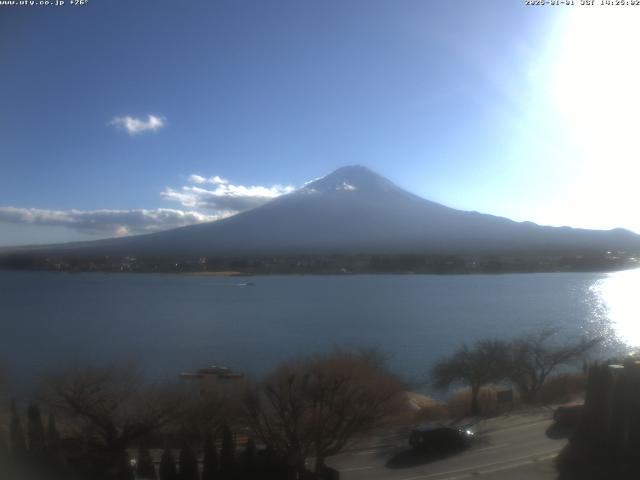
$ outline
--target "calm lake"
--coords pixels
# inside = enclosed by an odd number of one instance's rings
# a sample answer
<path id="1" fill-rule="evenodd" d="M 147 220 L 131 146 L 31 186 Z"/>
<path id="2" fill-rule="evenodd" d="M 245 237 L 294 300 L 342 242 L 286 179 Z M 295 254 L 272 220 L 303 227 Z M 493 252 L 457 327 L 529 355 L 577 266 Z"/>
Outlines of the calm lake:
<path id="1" fill-rule="evenodd" d="M 70 274 L 35 272 L 0 272 L 0 360 L 15 385 L 29 385 L 41 374 L 75 362 L 136 361 L 148 374 L 172 377 L 181 372 L 213 364 L 223 365 L 260 376 L 283 360 L 299 354 L 322 351 L 337 345 L 378 346 L 391 355 L 390 366 L 394 371 L 414 380 L 424 379 L 432 363 L 461 344 L 485 337 L 510 337 L 544 326 L 558 326 L 569 337 L 585 334 L 606 336 L 609 348 L 640 344 L 640 295 L 636 292 L 640 279 L 640 269 L 609 274 L 577 273 L 444 276 L 426 275 L 335 276 L 284 276 L 229 278 L 144 274 Z M 249 280 L 254 286 L 240 285 Z"/>

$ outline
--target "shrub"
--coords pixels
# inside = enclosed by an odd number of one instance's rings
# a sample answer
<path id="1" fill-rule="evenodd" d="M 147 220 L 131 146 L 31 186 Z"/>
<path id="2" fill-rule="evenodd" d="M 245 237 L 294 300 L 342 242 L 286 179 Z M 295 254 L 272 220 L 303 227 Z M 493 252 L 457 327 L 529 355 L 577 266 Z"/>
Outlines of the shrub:
<path id="1" fill-rule="evenodd" d="M 471 390 L 467 388 L 456 391 L 447 403 L 448 410 L 451 417 L 456 418 L 468 416 L 472 414 L 471 409 Z M 478 401 L 479 413 L 482 415 L 492 415 L 499 412 L 497 401 L 497 394 L 498 388 L 492 385 L 481 388 L 478 394 Z M 515 398 L 516 403 L 519 400 Z"/>
<path id="2" fill-rule="evenodd" d="M 569 373 L 556 375 L 548 379 L 544 384 L 540 390 L 538 400 L 541 404 L 564 403 L 574 400 L 580 397 L 584 394 L 586 387 L 586 374 L 582 372 L 577 373 Z"/>

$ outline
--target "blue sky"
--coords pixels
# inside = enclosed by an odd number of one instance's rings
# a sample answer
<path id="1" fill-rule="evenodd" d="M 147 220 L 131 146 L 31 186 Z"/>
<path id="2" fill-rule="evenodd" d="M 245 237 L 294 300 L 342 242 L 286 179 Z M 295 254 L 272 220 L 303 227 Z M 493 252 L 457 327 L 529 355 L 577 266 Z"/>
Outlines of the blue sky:
<path id="1" fill-rule="evenodd" d="M 90 0 L 85 6 L 0 6 L 0 245 L 62 241 L 139 233 L 219 218 L 263 202 L 343 165 L 362 163 L 422 197 L 452 206 L 546 224 L 599 228 L 625 227 L 640 232 L 640 221 L 636 213 L 637 114 L 640 104 L 636 27 L 640 8 L 526 7 L 519 1 L 277 1 L 230 1 Z"/>

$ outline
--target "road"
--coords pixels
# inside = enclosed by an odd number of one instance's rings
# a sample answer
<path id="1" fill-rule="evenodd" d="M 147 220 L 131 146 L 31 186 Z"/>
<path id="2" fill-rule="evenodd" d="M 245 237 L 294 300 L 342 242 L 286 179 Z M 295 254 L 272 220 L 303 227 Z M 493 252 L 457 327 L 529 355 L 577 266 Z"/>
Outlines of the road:
<path id="1" fill-rule="evenodd" d="M 556 475 L 552 460 L 566 443 L 566 438 L 547 434 L 551 423 L 549 411 L 526 415 L 513 415 L 479 422 L 474 427 L 477 438 L 472 447 L 465 451 L 445 458 L 429 459 L 414 453 L 408 448 L 406 435 L 391 436 L 378 439 L 379 444 L 362 449 L 355 449 L 332 458 L 327 464 L 341 471 L 340 480 L 453 480 L 477 477 L 484 479 L 500 480 L 504 479 L 533 480 L 554 479 Z"/>

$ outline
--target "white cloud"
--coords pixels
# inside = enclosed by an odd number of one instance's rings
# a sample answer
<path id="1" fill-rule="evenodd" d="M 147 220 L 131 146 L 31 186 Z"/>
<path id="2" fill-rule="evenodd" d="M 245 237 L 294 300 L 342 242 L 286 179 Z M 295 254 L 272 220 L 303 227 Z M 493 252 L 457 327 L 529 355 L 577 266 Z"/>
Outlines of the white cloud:
<path id="1" fill-rule="evenodd" d="M 321 177 L 316 177 L 310 180 L 306 181 L 303 183 L 303 187 L 305 187 L 310 184 L 322 179 L 326 177 L 322 176 L 319 176 Z"/>
<path id="2" fill-rule="evenodd" d="M 115 126 L 120 129 L 126 130 L 130 136 L 149 131 L 156 131 L 165 126 L 165 118 L 149 114 L 146 120 L 130 116 L 118 117 L 113 118 L 110 124 Z"/>
<path id="3" fill-rule="evenodd" d="M 281 195 L 293 192 L 295 188 L 291 186 L 274 185 L 269 187 L 263 186 L 248 186 L 231 184 L 228 180 L 218 176 L 214 176 L 207 178 L 196 174 L 189 176 L 189 182 L 196 185 L 184 185 L 180 189 L 166 188 L 161 195 L 168 200 L 175 201 L 188 208 L 201 209 L 214 212 L 222 211 L 235 213 L 259 206 Z M 216 187 L 205 188 L 208 184 Z"/>
<path id="4" fill-rule="evenodd" d="M 229 181 L 219 176 L 213 176 L 208 178 L 195 174 L 189 175 L 188 181 L 191 183 L 200 184 L 204 184 L 208 183 L 216 185 L 224 185 L 229 183 Z"/>
<path id="5" fill-rule="evenodd" d="M 215 221 L 258 206 L 279 196 L 295 191 L 293 186 L 274 185 L 269 187 L 236 185 L 219 176 L 205 177 L 195 174 L 188 177 L 188 184 L 178 189 L 166 188 L 161 194 L 164 198 L 181 204 L 185 209 L 170 209 L 166 208 L 119 210 L 106 209 L 94 210 L 56 210 L 32 208 L 0 207 L 0 223 L 27 224 L 46 226 L 62 226 L 87 234 L 107 236 L 122 236 L 155 232 L 199 223 Z"/>
<path id="6" fill-rule="evenodd" d="M 192 183 L 199 184 L 203 184 L 207 182 L 207 180 L 206 178 L 196 174 L 191 174 L 188 180 L 188 181 Z"/>
<path id="7" fill-rule="evenodd" d="M 229 183 L 228 180 L 225 179 L 218 176 L 212 176 L 214 177 L 210 177 L 208 181 L 213 184 L 218 185 L 228 184 Z"/>
<path id="8" fill-rule="evenodd" d="M 51 210 L 30 208 L 0 207 L 0 222 L 22 224 L 30 224 L 48 226 L 64 226 L 84 233 L 123 236 L 133 234 L 148 233 L 180 227 L 198 223 L 208 222 L 229 216 L 232 212 L 220 212 L 214 215 L 209 215 L 194 211 L 186 211 L 171 209 L 159 209 L 149 210 L 145 209 L 125 210 Z"/>

